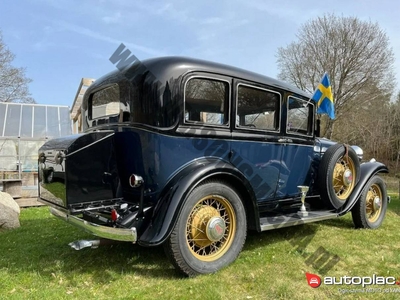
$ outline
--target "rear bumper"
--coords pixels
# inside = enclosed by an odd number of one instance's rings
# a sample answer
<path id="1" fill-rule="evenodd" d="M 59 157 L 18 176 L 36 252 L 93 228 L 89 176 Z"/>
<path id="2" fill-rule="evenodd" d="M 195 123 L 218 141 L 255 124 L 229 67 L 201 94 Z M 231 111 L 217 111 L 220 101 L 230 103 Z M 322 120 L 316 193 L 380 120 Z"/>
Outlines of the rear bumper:
<path id="1" fill-rule="evenodd" d="M 76 226 L 87 231 L 92 234 L 106 239 L 136 243 L 137 239 L 137 233 L 136 228 L 126 229 L 128 228 L 116 228 L 104 226 L 89 222 L 72 215 L 69 215 L 55 208 L 51 207 L 50 210 L 51 214 L 52 214 L 58 218 L 63 220 Z"/>

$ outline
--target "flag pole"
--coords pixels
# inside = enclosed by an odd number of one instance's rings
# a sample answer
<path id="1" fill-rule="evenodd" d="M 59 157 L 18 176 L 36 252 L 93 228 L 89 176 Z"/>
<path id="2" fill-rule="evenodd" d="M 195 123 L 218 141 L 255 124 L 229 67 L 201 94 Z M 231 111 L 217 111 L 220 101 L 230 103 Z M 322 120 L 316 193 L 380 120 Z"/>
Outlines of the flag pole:
<path id="1" fill-rule="evenodd" d="M 311 101 L 311 100 L 315 100 L 313 98 L 318 88 L 319 84 L 321 84 L 323 79 L 325 76 L 326 74 L 327 76 L 327 72 L 325 71 L 320 80 L 316 88 L 315 88 L 313 93 L 307 102 L 307 107 L 308 105 Z M 317 102 L 316 103 L 317 105 Z"/>

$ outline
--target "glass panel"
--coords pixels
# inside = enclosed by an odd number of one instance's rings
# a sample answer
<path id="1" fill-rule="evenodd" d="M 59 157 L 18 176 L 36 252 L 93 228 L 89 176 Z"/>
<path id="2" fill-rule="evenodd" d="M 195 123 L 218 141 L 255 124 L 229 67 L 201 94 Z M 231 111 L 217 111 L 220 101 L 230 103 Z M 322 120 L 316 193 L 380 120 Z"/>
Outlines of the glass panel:
<path id="1" fill-rule="evenodd" d="M 37 172 L 38 167 L 38 163 L 37 154 L 39 149 L 44 143 L 44 141 L 20 141 L 19 149 L 20 155 L 21 168 L 22 172 Z"/>
<path id="2" fill-rule="evenodd" d="M 71 125 L 71 121 L 69 112 L 69 108 L 65 107 L 61 107 L 59 108 L 60 112 L 60 116 L 61 130 L 61 136 L 71 135 L 72 133 Z"/>
<path id="3" fill-rule="evenodd" d="M 287 128 L 287 132 L 305 134 L 311 134 L 312 130 L 309 130 L 309 119 L 311 104 L 307 101 L 289 96 L 288 101 L 288 107 Z"/>
<path id="4" fill-rule="evenodd" d="M 58 107 L 52 107 L 48 106 L 47 109 L 47 137 L 52 138 L 59 137 L 60 135 L 59 128 L 58 111 Z"/>
<path id="5" fill-rule="evenodd" d="M 7 110 L 7 114 L 5 132 L 4 136 L 13 136 L 18 137 L 19 135 L 20 113 L 21 111 L 21 105 L 10 105 L 9 103 Z"/>
<path id="6" fill-rule="evenodd" d="M 219 125 L 228 124 L 229 118 L 228 119 L 229 97 L 229 83 L 215 80 L 198 78 L 195 78 L 188 81 L 185 91 L 185 121 L 195 121 L 210 124 L 214 124 Z"/>
<path id="7" fill-rule="evenodd" d="M 5 104 L 0 103 L 0 136 L 4 135 L 3 134 L 4 122 L 5 118 L 5 114 L 7 105 Z"/>
<path id="8" fill-rule="evenodd" d="M 238 124 L 237 125 L 241 127 L 245 127 L 251 129 L 276 130 L 279 128 L 279 118 L 280 96 L 278 93 L 246 86 L 239 85 L 238 90 L 238 106 L 236 119 Z"/>
<path id="9" fill-rule="evenodd" d="M 29 105 L 25 105 L 23 106 L 22 107 L 22 111 L 21 130 L 21 137 L 32 137 L 32 117 L 33 107 Z"/>
<path id="10" fill-rule="evenodd" d="M 33 136 L 38 138 L 42 138 L 46 137 L 46 107 L 44 106 L 35 106 L 34 109 L 34 121 Z"/>
<path id="11" fill-rule="evenodd" d="M 17 146 L 17 141 L 7 139 L 3 139 L 1 140 L 0 141 L 0 171 L 18 171 Z"/>

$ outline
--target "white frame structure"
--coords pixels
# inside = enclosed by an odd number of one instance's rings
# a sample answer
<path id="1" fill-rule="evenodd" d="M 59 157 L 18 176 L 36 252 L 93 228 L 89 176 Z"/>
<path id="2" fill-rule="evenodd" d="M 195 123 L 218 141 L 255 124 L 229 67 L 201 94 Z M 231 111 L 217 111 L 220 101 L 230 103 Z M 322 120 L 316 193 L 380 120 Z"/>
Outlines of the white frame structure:
<path id="1" fill-rule="evenodd" d="M 45 105 L 37 104 L 7 103 L 0 103 L 0 180 L 15 179 L 22 179 L 22 172 L 36 172 L 37 168 L 37 161 L 38 149 L 49 139 L 60 137 L 72 134 L 72 123 L 70 115 L 70 110 L 68 106 Z"/>

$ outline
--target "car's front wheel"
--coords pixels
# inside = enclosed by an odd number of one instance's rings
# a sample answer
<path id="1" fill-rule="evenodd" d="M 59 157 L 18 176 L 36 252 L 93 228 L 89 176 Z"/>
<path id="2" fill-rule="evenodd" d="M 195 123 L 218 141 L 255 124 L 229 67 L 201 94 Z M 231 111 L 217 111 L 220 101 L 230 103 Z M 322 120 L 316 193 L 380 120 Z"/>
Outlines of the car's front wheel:
<path id="1" fill-rule="evenodd" d="M 235 260 L 239 254 L 245 241 L 247 231 L 245 210 L 238 194 L 232 187 L 224 183 L 217 181 L 209 181 L 195 188 L 190 194 L 186 200 L 170 237 L 164 245 L 165 250 L 175 267 L 186 275 L 191 276 L 216 272 L 229 264 Z"/>
<path id="2" fill-rule="evenodd" d="M 354 224 L 356 228 L 366 228 L 373 229 L 377 228 L 382 224 L 387 208 L 387 194 L 386 187 L 385 183 L 382 178 L 378 176 L 373 176 L 369 181 L 365 187 L 359 199 L 355 205 L 352 210 L 352 216 Z"/>

